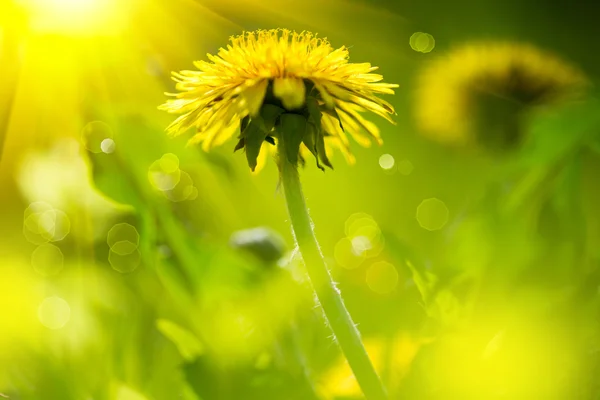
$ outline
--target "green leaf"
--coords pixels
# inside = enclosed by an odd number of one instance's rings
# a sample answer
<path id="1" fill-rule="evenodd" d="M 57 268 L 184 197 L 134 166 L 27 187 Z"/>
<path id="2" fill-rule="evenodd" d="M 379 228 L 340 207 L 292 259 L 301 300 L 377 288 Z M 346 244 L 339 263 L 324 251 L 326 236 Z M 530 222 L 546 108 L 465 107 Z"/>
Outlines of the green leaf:
<path id="1" fill-rule="evenodd" d="M 437 282 L 437 277 L 431 273 L 427 271 L 420 272 L 410 261 L 406 260 L 407 267 L 411 270 L 412 274 L 413 280 L 419 291 L 426 306 L 431 302 L 431 298 L 434 292 L 434 289 Z"/>
<path id="2" fill-rule="evenodd" d="M 504 212 L 513 212 L 537 194 L 543 193 L 551 185 L 566 163 L 581 150 L 589 147 L 598 137 L 600 130 L 600 102 L 592 99 L 584 102 L 570 104 L 536 115 L 531 124 L 529 141 L 524 145 L 514 164 L 509 164 L 509 172 L 523 175 L 516 183 L 510 195 L 503 206 Z"/>
<path id="3" fill-rule="evenodd" d="M 451 325 L 457 321 L 460 315 L 461 308 L 460 303 L 454 294 L 448 290 L 440 290 L 435 297 L 435 302 L 427 311 L 428 315 L 440 321 L 446 325 Z"/>
<path id="4" fill-rule="evenodd" d="M 141 208 L 146 208 L 141 196 L 137 189 L 136 185 L 131 176 L 132 172 L 121 166 L 118 152 L 111 154 L 98 153 L 100 154 L 89 153 L 89 157 L 92 177 L 93 182 L 96 189 L 109 198 L 120 204 L 131 206 L 136 209 Z"/>
<path id="5" fill-rule="evenodd" d="M 193 279 L 187 271 L 182 271 L 180 266 L 166 260 L 161 260 L 163 261 L 157 262 L 156 273 L 159 280 L 166 290 L 178 305 L 183 308 L 193 307 L 193 294 L 195 289 Z"/>
<path id="6" fill-rule="evenodd" d="M 193 362 L 198 357 L 204 353 L 204 347 L 196 337 L 194 334 L 170 320 L 164 319 L 160 319 L 156 321 L 157 329 L 167 338 L 173 342 L 184 359 L 189 362 Z"/>
<path id="7" fill-rule="evenodd" d="M 527 167 L 534 165 L 544 165 L 555 163 L 581 146 L 587 146 L 597 139 L 600 132 L 600 102 L 593 99 L 584 102 L 569 104 L 538 115 L 533 119 L 530 130 L 531 140 L 524 148 L 521 156 Z"/>
<path id="8" fill-rule="evenodd" d="M 113 394 L 112 398 L 119 400 L 147 400 L 147 397 L 124 384 L 117 385 L 119 384 L 113 383 Z"/>

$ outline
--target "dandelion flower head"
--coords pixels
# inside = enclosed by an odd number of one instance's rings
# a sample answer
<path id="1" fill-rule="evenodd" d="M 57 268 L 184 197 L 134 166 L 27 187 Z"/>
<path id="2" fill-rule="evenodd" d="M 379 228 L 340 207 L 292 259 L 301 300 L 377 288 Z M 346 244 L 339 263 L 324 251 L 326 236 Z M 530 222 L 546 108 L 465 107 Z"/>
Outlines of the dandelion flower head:
<path id="1" fill-rule="evenodd" d="M 306 117 L 306 128 L 300 140 L 300 160 L 309 152 L 315 156 L 318 165 L 332 166 L 328 159 L 329 148 L 339 148 L 350 163 L 354 162 L 346 132 L 362 146 L 369 146 L 372 140 L 381 144 L 380 134 L 376 125 L 363 117 L 361 113 L 372 112 L 392 122 L 393 106 L 379 98 L 379 94 L 392 94 L 396 84 L 381 83 L 383 76 L 371 72 L 377 69 L 369 63 L 350 63 L 348 49 L 344 47 L 334 49 L 327 40 L 308 32 L 298 33 L 284 29 L 249 31 L 231 38 L 226 48 L 221 48 L 216 55 L 207 54 L 208 60 L 193 63 L 198 70 L 173 73 L 177 91 L 160 109 L 180 115 L 167 129 L 174 136 L 195 127 L 196 132 L 189 143 L 201 143 L 203 149 L 207 150 L 224 143 L 239 133 L 237 149 L 245 148 L 250 167 L 254 170 L 267 153 L 265 147 L 276 142 L 279 134 L 278 123 L 282 114 L 293 113 Z"/>

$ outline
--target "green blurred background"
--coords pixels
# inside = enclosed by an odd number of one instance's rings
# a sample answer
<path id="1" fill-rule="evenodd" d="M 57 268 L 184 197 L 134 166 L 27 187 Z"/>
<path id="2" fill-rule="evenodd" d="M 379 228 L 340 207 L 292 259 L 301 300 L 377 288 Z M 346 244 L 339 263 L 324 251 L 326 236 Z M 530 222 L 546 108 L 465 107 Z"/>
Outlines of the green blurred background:
<path id="1" fill-rule="evenodd" d="M 233 141 L 210 153 L 186 145 L 187 137 L 169 138 L 163 131 L 172 118 L 156 109 L 173 88 L 169 72 L 192 68 L 192 62 L 225 46 L 229 37 L 245 30 L 280 27 L 317 32 L 336 47 L 348 45 L 352 62 L 372 62 L 388 81 L 401 85 L 390 100 L 397 112 L 396 127 L 371 118 L 381 128 L 384 145 L 363 148 L 353 142 L 356 165 L 347 165 L 339 153 L 332 158 L 335 169 L 321 172 L 310 158 L 301 175 L 318 240 L 375 364 L 393 399 L 600 399 L 599 368 L 600 152 L 600 110 L 594 88 L 600 65 L 594 38 L 600 36 L 595 5 L 544 1 L 477 2 L 329 1 L 140 0 L 114 1 L 3 0 L 0 7 L 0 137 L 3 143 L 0 174 L 0 393 L 15 399 L 160 399 L 361 399 L 361 395 L 312 298 L 294 247 L 275 162 L 252 175 L 242 154 L 233 153 Z M 575 101 L 528 112 L 521 128 L 528 137 L 523 146 L 504 152 L 440 145 L 420 134 L 415 114 L 419 72 L 455 48 L 476 41 L 528 43 L 553 53 L 582 69 L 593 84 L 588 94 Z M 415 32 L 426 32 L 435 39 L 426 53 L 414 50 L 409 40 Z"/>

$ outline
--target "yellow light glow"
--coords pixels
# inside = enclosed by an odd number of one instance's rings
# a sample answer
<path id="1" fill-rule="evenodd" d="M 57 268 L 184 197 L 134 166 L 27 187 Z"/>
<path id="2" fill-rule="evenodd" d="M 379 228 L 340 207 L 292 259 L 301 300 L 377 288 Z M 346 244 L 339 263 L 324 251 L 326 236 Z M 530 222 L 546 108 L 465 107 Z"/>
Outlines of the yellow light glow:
<path id="1" fill-rule="evenodd" d="M 117 12 L 115 0 L 19 0 L 29 12 L 31 28 L 36 31 L 82 35 L 95 34 L 106 34 L 115 32 L 120 13 Z M 124 2 L 119 3 L 121 9 Z"/>

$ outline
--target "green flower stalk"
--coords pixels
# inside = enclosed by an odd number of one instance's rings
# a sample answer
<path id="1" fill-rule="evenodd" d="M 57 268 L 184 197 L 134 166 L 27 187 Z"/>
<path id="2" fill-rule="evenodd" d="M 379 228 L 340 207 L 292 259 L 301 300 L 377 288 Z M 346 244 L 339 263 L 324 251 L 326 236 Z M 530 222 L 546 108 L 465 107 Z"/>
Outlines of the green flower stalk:
<path id="1" fill-rule="evenodd" d="M 392 122 L 393 107 L 376 95 L 394 93 L 395 84 L 379 83 L 384 77 L 371 72 L 378 68 L 366 63 L 348 63 L 348 48 L 333 49 L 327 40 L 306 32 L 299 33 L 279 29 L 264 31 L 248 32 L 230 39 L 227 49 L 221 48 L 216 56 L 208 55 L 210 62 L 199 61 L 194 64 L 199 70 L 174 73 L 178 92 L 160 108 L 180 115 L 167 129 L 174 136 L 194 127 L 197 131 L 189 143 L 201 143 L 204 150 L 223 144 L 238 133 L 238 142 L 234 150 L 244 149 L 250 169 L 259 171 L 269 152 L 275 153 L 294 235 L 308 274 L 328 322 L 366 398 L 372 400 L 387 399 L 386 392 L 365 350 L 359 334 L 332 279 L 319 247 L 307 209 L 298 173 L 298 167 L 312 153 L 319 168 L 332 167 L 329 157 L 332 148 L 340 149 L 348 162 L 353 164 L 354 158 L 349 148 L 347 133 L 361 145 L 368 146 L 373 141 L 382 143 L 377 126 L 360 115 L 365 111 L 372 112 Z"/>

